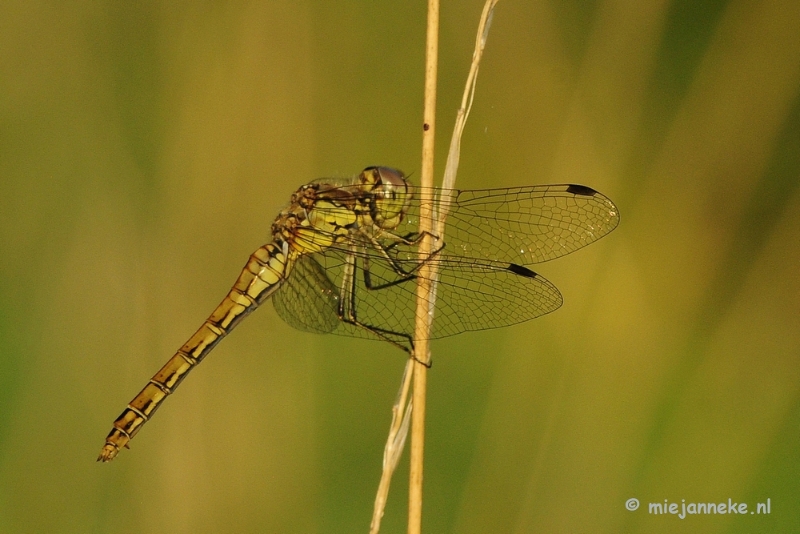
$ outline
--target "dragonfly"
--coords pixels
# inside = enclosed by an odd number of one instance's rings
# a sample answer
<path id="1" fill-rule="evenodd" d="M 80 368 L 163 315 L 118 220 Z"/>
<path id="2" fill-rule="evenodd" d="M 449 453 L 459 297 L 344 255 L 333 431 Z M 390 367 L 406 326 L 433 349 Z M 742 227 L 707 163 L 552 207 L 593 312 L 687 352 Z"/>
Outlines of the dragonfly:
<path id="1" fill-rule="evenodd" d="M 553 312 L 564 302 L 558 288 L 527 266 L 559 258 L 590 244 L 611 232 L 619 224 L 619 211 L 612 201 L 590 187 L 572 184 L 473 190 L 452 190 L 414 186 L 400 170 L 374 166 L 349 179 L 318 179 L 299 188 L 271 225 L 272 241 L 253 252 L 232 288 L 203 324 L 154 376 L 114 422 L 97 461 L 107 462 L 114 459 L 186 377 L 238 323 L 270 297 L 280 318 L 298 330 L 384 340 L 414 355 L 416 280 L 424 263 L 432 266 L 437 282 L 431 339 L 520 323 Z M 421 258 L 418 245 L 425 235 L 419 232 L 420 203 L 435 202 L 448 212 L 445 239 L 429 233 L 433 252 Z"/>

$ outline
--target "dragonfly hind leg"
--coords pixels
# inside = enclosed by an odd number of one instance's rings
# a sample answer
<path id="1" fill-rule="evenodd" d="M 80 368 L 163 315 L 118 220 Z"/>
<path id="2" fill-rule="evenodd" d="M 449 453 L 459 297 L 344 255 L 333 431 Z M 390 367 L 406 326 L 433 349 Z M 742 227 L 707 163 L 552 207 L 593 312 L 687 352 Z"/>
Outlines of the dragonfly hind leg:
<path id="1" fill-rule="evenodd" d="M 416 357 L 413 337 L 408 334 L 384 329 L 360 322 L 356 317 L 354 312 L 348 315 L 342 312 L 339 317 L 341 321 L 363 329 L 368 331 L 382 340 L 386 341 L 407 353 L 412 359 L 428 368 L 432 368 L 432 360 L 425 362 Z M 404 338 L 406 345 L 394 338 L 394 337 Z"/>

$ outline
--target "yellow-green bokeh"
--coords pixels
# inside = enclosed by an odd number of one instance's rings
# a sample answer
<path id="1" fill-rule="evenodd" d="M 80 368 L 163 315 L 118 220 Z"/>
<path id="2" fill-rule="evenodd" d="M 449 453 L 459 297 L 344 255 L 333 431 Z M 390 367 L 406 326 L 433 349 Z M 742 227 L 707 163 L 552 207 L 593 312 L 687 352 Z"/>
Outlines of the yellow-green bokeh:
<path id="1" fill-rule="evenodd" d="M 48 3 L 9 1 L 0 11 L 0 532 L 366 532 L 392 405 L 404 361 L 401 352 L 379 343 L 295 332 L 265 305 L 217 348 L 113 464 L 93 462 L 114 418 L 223 297 L 250 253 L 267 240 L 272 219 L 297 186 L 316 177 L 350 175 L 373 163 L 395 166 L 418 176 L 425 26 L 423 2 Z M 458 186 L 472 188 L 575 181 L 601 190 L 620 206 L 622 224 L 611 236 L 567 258 L 534 268 L 561 288 L 566 305 L 551 316 L 508 329 L 470 334 L 435 342 L 428 408 L 424 519 L 425 532 L 800 532 L 800 129 L 800 5 L 795 1 L 502 1 L 495 16 L 464 141 Z M 468 68 L 481 1 L 442 4 L 437 168 L 442 170 L 449 132 Z M 647 513 L 647 502 L 725 502 L 729 499 L 750 505 L 770 499 L 771 515 L 655 516 Z M 383 532 L 404 532 L 407 487 L 405 459 L 394 481 Z M 643 504 L 635 513 L 624 508 L 633 496 Z"/>

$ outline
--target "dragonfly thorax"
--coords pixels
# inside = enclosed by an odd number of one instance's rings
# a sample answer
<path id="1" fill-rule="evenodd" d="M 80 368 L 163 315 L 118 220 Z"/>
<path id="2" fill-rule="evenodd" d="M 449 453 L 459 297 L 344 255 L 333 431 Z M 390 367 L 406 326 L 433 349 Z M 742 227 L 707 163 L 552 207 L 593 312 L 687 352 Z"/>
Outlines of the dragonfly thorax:
<path id="1" fill-rule="evenodd" d="M 294 193 L 290 203 L 279 215 L 273 223 L 272 230 L 274 239 L 287 243 L 290 248 L 301 254 L 318 252 L 333 245 L 344 241 L 358 225 L 360 211 L 357 200 L 352 191 L 352 185 L 348 188 L 325 182 L 316 182 L 304 186 Z"/>
<path id="2" fill-rule="evenodd" d="M 372 234 L 376 231 L 394 229 L 402 222 L 409 208 L 413 196 L 405 176 L 401 171 L 387 167 L 369 167 L 348 183 L 319 180 L 303 186 L 293 194 L 290 203 L 278 216 L 272 226 L 272 232 L 275 239 L 286 243 L 297 252 L 301 254 L 317 252 L 334 245 L 346 242 L 354 234 L 363 233 Z"/>

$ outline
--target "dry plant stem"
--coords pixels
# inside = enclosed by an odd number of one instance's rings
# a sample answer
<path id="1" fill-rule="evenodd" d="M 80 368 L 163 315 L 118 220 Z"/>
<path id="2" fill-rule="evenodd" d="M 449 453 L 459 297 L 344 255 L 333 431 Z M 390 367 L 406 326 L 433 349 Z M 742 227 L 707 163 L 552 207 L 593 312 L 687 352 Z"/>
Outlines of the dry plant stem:
<path id="1" fill-rule="evenodd" d="M 426 407 L 426 385 L 428 368 L 422 362 L 430 361 L 428 341 L 431 323 L 428 316 L 428 301 L 432 291 L 429 262 L 424 262 L 420 269 L 417 288 L 416 325 L 414 345 L 414 362 L 413 407 L 411 428 L 410 475 L 409 485 L 408 534 L 421 534 L 424 434 L 424 426 Z M 433 188 L 436 91 L 438 59 L 439 0 L 429 0 L 426 43 L 426 55 L 421 178 L 421 187 L 426 188 Z M 431 250 L 430 234 L 434 227 L 432 199 L 420 203 L 420 232 L 423 237 L 420 243 L 420 258 L 428 258 Z"/>
<path id="2" fill-rule="evenodd" d="M 414 359 L 408 358 L 400 387 L 392 411 L 392 421 L 384 452 L 382 474 L 374 505 L 373 515 L 370 527 L 370 534 L 378 534 L 388 495 L 391 479 L 402 452 L 408 431 L 412 406 L 408 396 L 413 375 Z"/>
<path id="3" fill-rule="evenodd" d="M 491 24 L 494 8 L 499 0 L 487 0 L 485 4 L 479 23 L 470 71 L 467 78 L 460 108 L 458 109 L 448 154 L 440 196 L 437 200 L 437 210 L 434 215 L 435 225 L 435 234 L 439 240 L 444 240 L 446 216 L 452 199 L 447 197 L 454 188 L 460 157 L 460 143 L 463 132 L 473 101 L 479 68 Z M 436 282 L 439 274 L 435 271 L 430 273 L 433 282 L 430 297 L 428 301 L 428 318 L 431 325 L 434 317 L 436 294 Z"/>
<path id="4" fill-rule="evenodd" d="M 499 0 L 487 0 L 480 19 L 473 56 L 462 99 L 461 105 L 458 110 L 450 145 L 441 189 L 449 190 L 454 188 L 460 156 L 460 140 L 473 102 L 479 68 L 491 24 L 494 8 Z M 443 235 L 446 215 L 446 211 L 441 211 L 436 214 L 437 224 L 437 235 Z M 446 209 L 449 203 L 438 204 Z"/>
<path id="5" fill-rule="evenodd" d="M 415 359 L 408 360 L 396 401 L 393 407 L 392 423 L 384 452 L 383 471 L 376 497 L 370 533 L 377 534 L 384 511 L 392 475 L 401 455 L 408 429 L 409 415 L 414 414 L 414 426 L 412 432 L 411 472 L 408 533 L 421 533 L 422 475 L 422 465 L 424 434 L 424 416 L 427 368 L 416 360 L 429 361 L 430 357 L 427 341 L 432 324 L 435 301 L 436 284 L 428 281 L 437 279 L 436 269 L 426 264 L 421 270 L 423 284 L 418 285 L 418 295 L 422 296 L 417 305 L 417 328 L 415 340 Z M 434 145 L 438 20 L 438 3 L 432 0 L 429 5 L 423 143 L 423 159 L 421 185 L 430 188 L 433 184 L 433 151 Z M 500 0 L 487 0 L 479 24 L 473 59 L 452 136 L 443 183 L 443 189 L 453 189 L 459 161 L 461 136 L 469 113 L 474 95 L 479 65 L 488 33 L 494 6 Z M 439 199 L 439 212 L 434 212 L 435 206 L 421 205 L 421 231 L 436 227 L 434 234 L 441 240 L 444 235 L 444 222 L 449 199 Z M 432 243 L 423 238 L 420 253 L 422 257 L 427 257 Z M 406 401 L 412 378 L 414 382 L 413 400 Z M 412 405 L 419 404 L 421 409 Z"/>

